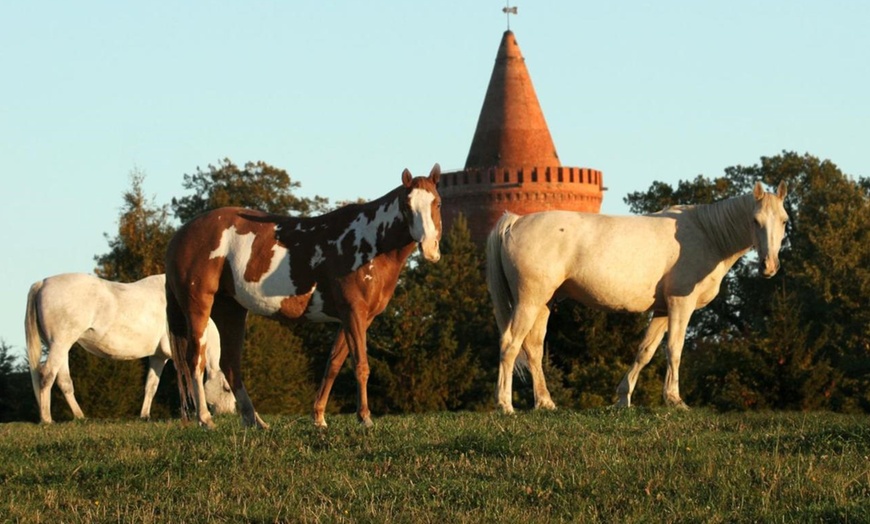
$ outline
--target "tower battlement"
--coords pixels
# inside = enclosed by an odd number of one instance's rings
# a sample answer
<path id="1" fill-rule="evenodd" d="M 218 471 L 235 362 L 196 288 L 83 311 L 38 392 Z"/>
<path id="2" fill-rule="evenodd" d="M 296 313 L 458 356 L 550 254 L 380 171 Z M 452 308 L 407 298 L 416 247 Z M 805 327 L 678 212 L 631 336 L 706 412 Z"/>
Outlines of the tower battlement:
<path id="1" fill-rule="evenodd" d="M 461 212 L 467 219 L 472 239 L 482 245 L 491 229 L 504 212 L 509 211 L 520 215 L 556 209 L 589 212 L 599 212 L 602 200 L 603 180 L 602 171 L 589 168 L 554 166 L 544 168 L 536 167 L 512 169 L 501 168 L 473 169 L 443 173 L 439 184 L 439 191 L 446 205 L 442 209 L 442 218 L 446 224 L 451 224 Z"/>
<path id="2" fill-rule="evenodd" d="M 602 172 L 597 169 L 560 166 L 540 167 L 535 166 L 527 168 L 502 168 L 498 167 L 482 168 L 476 168 L 444 173 L 439 183 L 439 191 L 442 195 L 453 194 L 457 191 L 464 191 L 459 186 L 485 186 L 489 188 L 511 187 L 522 185 L 530 189 L 537 184 L 572 184 L 596 186 L 599 191 L 603 189 L 602 182 Z"/>

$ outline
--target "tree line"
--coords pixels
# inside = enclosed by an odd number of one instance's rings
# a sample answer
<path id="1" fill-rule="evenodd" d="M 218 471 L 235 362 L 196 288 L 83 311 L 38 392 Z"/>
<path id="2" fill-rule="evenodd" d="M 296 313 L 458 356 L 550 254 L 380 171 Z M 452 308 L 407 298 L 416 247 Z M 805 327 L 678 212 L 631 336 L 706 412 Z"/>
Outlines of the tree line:
<path id="1" fill-rule="evenodd" d="M 784 180 L 789 184 L 787 242 L 780 254 L 782 269 L 773 279 L 761 279 L 751 254 L 740 260 L 723 282 L 720 295 L 707 307 L 694 313 L 686 339 L 681 388 L 688 404 L 726 410 L 768 409 L 870 412 L 870 179 L 848 177 L 831 161 L 784 151 L 750 166 L 729 166 L 719 178 L 700 176 L 671 185 L 659 181 L 624 198 L 632 213 L 652 213 L 671 205 L 709 203 L 750 191 L 757 179 L 771 187 Z M 374 414 L 456 410 L 487 410 L 493 407 L 498 358 L 498 335 L 484 278 L 484 254 L 470 239 L 467 223 L 461 216 L 444 236 L 440 263 L 422 264 L 412 258 L 386 311 L 375 320 L 368 332 L 371 375 L 368 387 Z M 105 279 L 129 282 L 163 271 L 163 254 L 176 226 L 209 209 L 229 205 L 251 207 L 278 214 L 317 215 L 332 208 L 324 197 L 302 198 L 294 193 L 301 186 L 285 171 L 260 161 L 239 166 L 227 159 L 183 177 L 185 195 L 161 206 L 145 196 L 143 172 L 132 172 L 130 189 L 124 193 L 117 234 L 106 235 L 109 251 L 95 257 L 95 273 Z M 634 357 L 649 315 L 599 312 L 567 301 L 554 304 L 545 344 L 545 370 L 553 399 L 562 408 L 579 409 L 613 404 L 616 387 Z M 250 315 L 242 367 L 250 395 L 261 413 L 308 414 L 337 328 L 333 325 L 304 323 L 288 327 Z M 115 362 L 97 358 L 78 348 L 70 354 L 70 368 L 82 408 L 89 417 L 131 417 L 139 413 L 145 362 Z M 0 420 L 36 420 L 36 410 L 29 377 L 11 365 L 6 346 L 0 346 Z M 659 354 L 641 375 L 633 399 L 637 405 L 660 405 L 665 359 Z M 164 418 L 178 416 L 179 404 L 174 368 L 167 365 L 151 415 Z M 336 381 L 329 408 L 331 412 L 354 411 L 356 382 L 348 365 Z M 531 386 L 520 381 L 514 391 L 516 407 L 532 406 Z M 69 407 L 57 397 L 51 406 L 56 420 L 70 419 Z"/>

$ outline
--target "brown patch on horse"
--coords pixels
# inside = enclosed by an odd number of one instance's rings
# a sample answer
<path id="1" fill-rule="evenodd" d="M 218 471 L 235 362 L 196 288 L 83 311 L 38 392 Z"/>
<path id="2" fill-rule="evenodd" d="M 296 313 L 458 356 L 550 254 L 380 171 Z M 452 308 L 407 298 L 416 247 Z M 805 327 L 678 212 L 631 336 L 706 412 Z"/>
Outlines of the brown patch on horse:
<path id="1" fill-rule="evenodd" d="M 313 286 L 308 293 L 286 298 L 281 302 L 280 313 L 283 316 L 290 319 L 296 319 L 302 317 L 308 308 L 315 289 Z"/>

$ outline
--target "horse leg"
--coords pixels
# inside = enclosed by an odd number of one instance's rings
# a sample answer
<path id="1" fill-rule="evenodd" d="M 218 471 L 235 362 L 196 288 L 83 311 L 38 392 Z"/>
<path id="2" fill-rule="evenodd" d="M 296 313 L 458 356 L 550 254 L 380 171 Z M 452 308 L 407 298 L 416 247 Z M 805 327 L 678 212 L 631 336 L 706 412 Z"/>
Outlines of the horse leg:
<path id="1" fill-rule="evenodd" d="M 208 313 L 195 313 L 191 310 L 189 320 L 187 350 L 184 356 L 186 366 L 190 373 L 188 379 L 195 405 L 198 421 L 201 426 L 210 429 L 214 428 L 214 423 L 206 403 L 203 379 L 206 359 L 205 354 L 207 341 L 206 336 L 206 330 L 208 318 Z"/>
<path id="2" fill-rule="evenodd" d="M 325 418 L 325 410 L 331 389 L 338 374 L 348 355 L 349 350 L 346 339 L 346 334 L 344 328 L 339 331 L 330 354 L 326 369 L 314 402 L 313 413 L 314 423 L 316 427 L 328 427 Z"/>
<path id="3" fill-rule="evenodd" d="M 68 354 L 72 343 L 68 344 L 64 341 L 62 342 L 52 342 L 49 346 L 48 356 L 45 361 L 38 366 L 39 380 L 39 391 L 37 397 L 40 413 L 40 420 L 44 423 L 52 423 L 51 406 L 51 390 L 57 378 L 58 374 L 63 367 L 63 362 L 68 362 Z"/>
<path id="4" fill-rule="evenodd" d="M 686 305 L 678 305 L 671 303 L 669 309 L 668 326 L 667 367 L 663 391 L 664 402 L 668 405 L 684 409 L 689 409 L 681 398 L 679 392 L 679 369 L 686 331 L 693 309 Z"/>
<path id="5" fill-rule="evenodd" d="M 216 326 L 210 324 L 208 330 L 206 357 L 206 374 L 205 387 L 207 400 L 214 415 L 234 413 L 236 409 L 236 400 L 231 387 L 220 367 L 220 338 Z"/>
<path id="6" fill-rule="evenodd" d="M 56 383 L 63 394 L 73 414 L 74 418 L 79 419 L 86 418 L 75 397 L 73 384 L 70 373 L 68 359 L 67 359 L 57 374 Z"/>
<path id="7" fill-rule="evenodd" d="M 536 320 L 540 314 L 540 308 L 520 303 L 515 309 L 511 319 L 501 338 L 499 374 L 497 388 L 497 404 L 505 414 L 512 414 L 514 410 L 512 404 L 512 382 L 515 363 L 526 337 L 534 326 Z"/>
<path id="8" fill-rule="evenodd" d="M 349 325 L 349 332 L 346 338 L 351 356 L 354 363 L 355 374 L 357 382 L 357 413 L 359 421 L 366 427 L 370 427 L 373 425 L 370 417 L 370 411 L 368 406 L 367 391 L 367 382 L 370 374 L 370 370 L 367 357 L 366 334 L 368 326 L 358 315 L 351 314 Z"/>
<path id="9" fill-rule="evenodd" d="M 152 355 L 149 359 L 149 367 L 146 378 L 143 403 L 140 414 L 140 418 L 145 419 L 150 419 L 150 409 L 159 384 L 160 377 L 168 359 L 162 355 Z"/>
<path id="10" fill-rule="evenodd" d="M 631 397 L 641 370 L 649 363 L 656 351 L 667 329 L 668 321 L 668 317 L 665 315 L 654 314 L 652 319 L 639 346 L 635 359 L 630 368 L 623 378 L 617 389 L 617 392 L 619 397 L 617 406 L 622 407 L 630 407 L 631 403 Z"/>
<path id="11" fill-rule="evenodd" d="M 244 426 L 249 427 L 255 426 L 261 429 L 268 429 L 269 425 L 263 421 L 255 409 L 251 399 L 244 385 L 241 370 L 241 361 L 243 352 L 247 310 L 230 297 L 216 297 L 211 313 L 212 319 L 219 329 L 221 347 L 220 366 L 234 394 Z"/>
<path id="12" fill-rule="evenodd" d="M 542 367 L 543 355 L 543 346 L 546 333 L 548 319 L 550 315 L 550 311 L 549 306 L 541 309 L 533 327 L 522 346 L 527 357 L 529 369 L 532 376 L 535 404 L 535 409 L 543 409 L 554 410 L 556 407 L 550 396 Z"/>

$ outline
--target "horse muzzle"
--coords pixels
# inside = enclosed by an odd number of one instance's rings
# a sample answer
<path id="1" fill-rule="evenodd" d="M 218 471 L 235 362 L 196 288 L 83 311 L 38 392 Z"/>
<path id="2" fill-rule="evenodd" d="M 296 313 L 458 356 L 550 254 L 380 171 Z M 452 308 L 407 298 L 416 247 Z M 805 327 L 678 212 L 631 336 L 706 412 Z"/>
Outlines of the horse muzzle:
<path id="1" fill-rule="evenodd" d="M 778 271 L 780 267 L 779 260 L 772 257 L 767 257 L 761 261 L 759 269 L 761 273 L 764 278 L 770 278 L 774 276 Z"/>
<path id="2" fill-rule="evenodd" d="M 440 248 L 440 244 L 438 240 L 433 240 L 431 241 L 423 241 L 419 243 L 421 253 L 426 260 L 430 262 L 438 262 L 441 257 Z"/>

